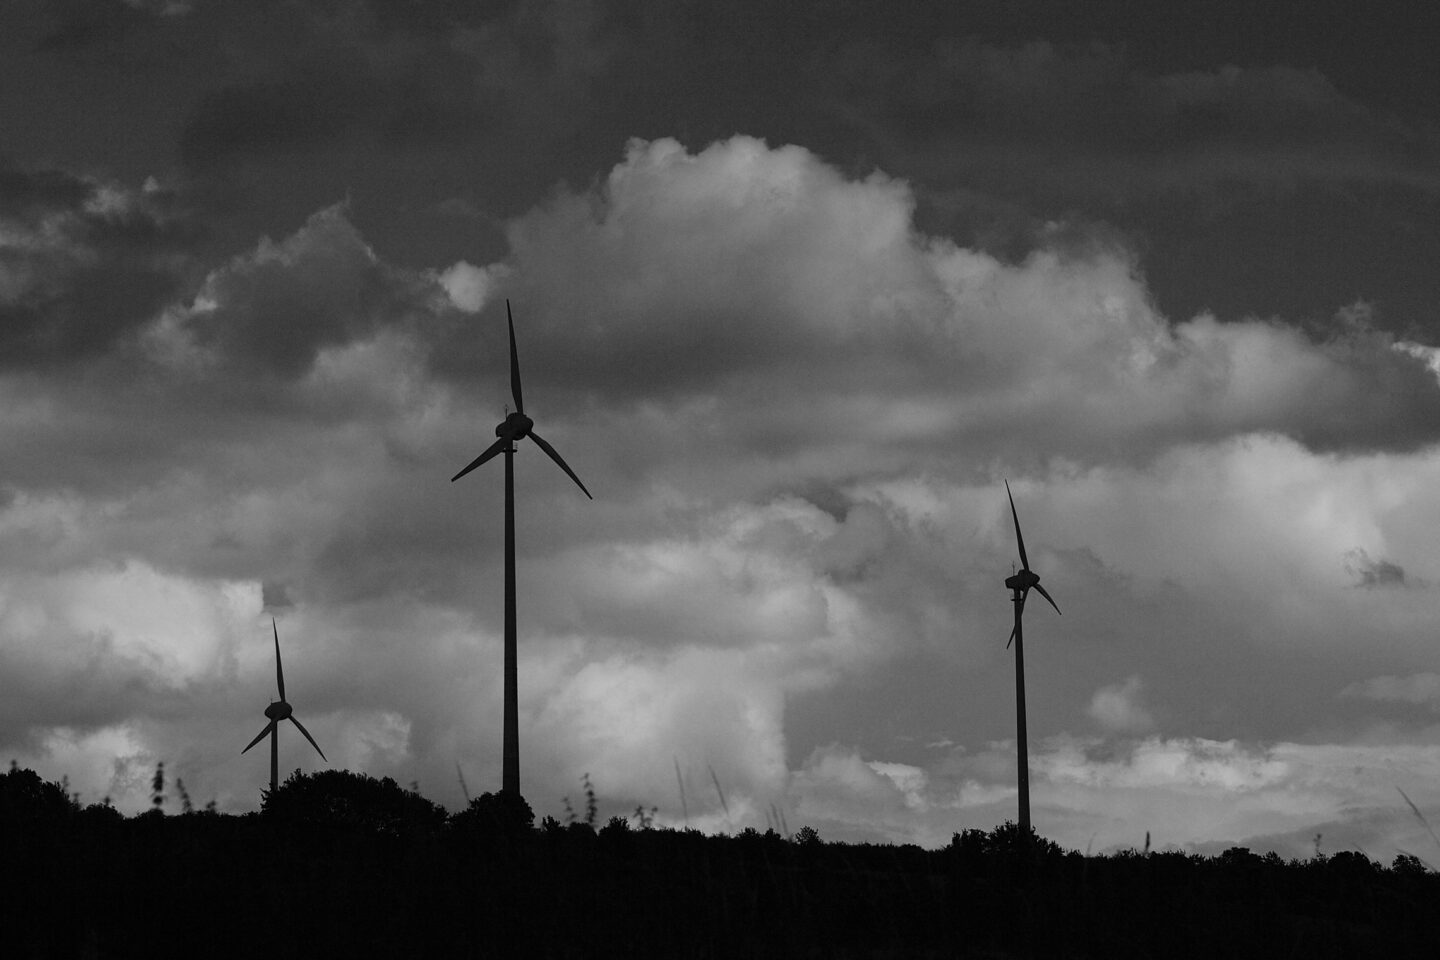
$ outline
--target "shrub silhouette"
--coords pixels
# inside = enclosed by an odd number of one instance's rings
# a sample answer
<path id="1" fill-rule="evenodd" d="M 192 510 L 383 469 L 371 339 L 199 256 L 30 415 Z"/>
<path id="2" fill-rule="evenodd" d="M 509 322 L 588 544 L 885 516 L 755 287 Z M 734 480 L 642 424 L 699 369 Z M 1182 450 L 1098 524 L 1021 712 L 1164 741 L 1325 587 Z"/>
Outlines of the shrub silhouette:
<path id="1" fill-rule="evenodd" d="M 809 847 L 817 846 L 823 843 L 818 832 L 812 826 L 804 825 L 797 832 L 793 838 L 793 842 L 799 845 Z"/>
<path id="2" fill-rule="evenodd" d="M 950 855 L 963 864 L 974 865 L 989 861 L 1011 861 L 1021 859 L 1027 852 L 1024 834 L 1017 823 L 1007 820 L 989 832 L 971 828 L 952 835 L 952 842 L 947 849 Z M 1066 853 L 1058 844 L 1040 836 L 1031 826 L 1028 852 L 1039 860 L 1050 860 L 1063 857 Z"/>
<path id="3" fill-rule="evenodd" d="M 1326 868 L 1339 875 L 1361 879 L 1367 878 L 1380 868 L 1363 853 L 1358 851 L 1342 850 L 1329 857 L 1326 861 Z"/>
<path id="4" fill-rule="evenodd" d="M 19 767 L 13 760 L 8 772 L 0 777 L 0 822 L 10 823 L 30 821 L 53 821 L 67 818 L 80 809 L 61 783 L 43 781 L 33 770 Z"/>
<path id="5" fill-rule="evenodd" d="M 264 792 L 262 810 L 266 815 L 284 820 L 320 823 L 374 833 L 392 835 L 439 832 L 449 816 L 443 808 L 413 791 L 404 789 L 389 777 L 378 780 L 370 776 L 343 770 L 326 770 L 307 775 L 297 769 L 272 793 Z"/>
<path id="6" fill-rule="evenodd" d="M 1424 862 L 1414 855 L 1402 852 L 1397 854 L 1393 861 L 1390 869 L 1398 875 L 1407 876 L 1420 876 L 1429 872 Z"/>
<path id="7" fill-rule="evenodd" d="M 98 828 L 111 826 L 124 820 L 124 816 L 112 805 L 107 797 L 103 802 L 88 804 L 79 813 L 80 823 L 94 825 Z"/>
<path id="8" fill-rule="evenodd" d="M 465 809 L 451 816 L 449 821 L 451 829 L 459 833 L 483 837 L 517 837 L 529 834 L 533 830 L 534 816 L 532 809 L 523 796 L 502 791 L 498 793 L 484 793 L 472 799 Z"/>

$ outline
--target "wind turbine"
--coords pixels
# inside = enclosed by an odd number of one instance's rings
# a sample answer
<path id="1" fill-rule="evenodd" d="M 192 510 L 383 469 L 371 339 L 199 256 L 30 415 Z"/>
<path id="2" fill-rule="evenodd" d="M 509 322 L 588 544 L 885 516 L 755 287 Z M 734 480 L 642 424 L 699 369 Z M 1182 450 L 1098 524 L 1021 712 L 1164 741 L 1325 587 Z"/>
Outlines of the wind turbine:
<path id="1" fill-rule="evenodd" d="M 272 631 L 274 635 L 279 701 L 270 703 L 264 712 L 269 721 L 266 726 L 242 751 L 242 755 L 254 746 L 268 734 L 270 736 L 271 758 L 270 790 L 272 797 L 277 788 L 278 780 L 278 724 L 287 718 L 295 725 L 328 764 L 327 759 L 310 733 L 293 714 L 293 708 L 286 700 L 284 679 L 278 640 L 278 629 L 272 616 Z"/>
<path id="2" fill-rule="evenodd" d="M 452 478 L 454 482 L 500 453 L 505 453 L 504 598 L 505 604 L 504 671 L 504 710 L 502 792 L 519 796 L 518 735 L 517 630 L 516 613 L 513 458 L 516 442 L 528 436 L 578 485 L 588 498 L 593 499 L 583 484 L 554 448 L 533 430 L 534 422 L 524 413 L 522 392 L 512 315 L 508 298 L 506 302 L 509 337 L 511 390 L 515 408 L 496 428 L 497 440 Z"/>
<path id="3" fill-rule="evenodd" d="M 1014 625 L 1007 649 L 1012 641 L 1015 645 L 1016 669 L 1017 738 L 1018 753 L 1019 825 L 1024 842 L 1028 845 L 1031 831 L 1029 792 L 1028 749 L 1025 700 L 1022 615 L 1026 598 L 1032 588 L 1036 590 L 1060 613 L 1058 606 L 1050 595 L 1040 583 L 1040 578 L 1030 568 L 1012 495 L 1006 479 L 1005 484 L 1013 518 L 1022 568 L 1005 580 L 1005 586 L 1011 590 L 1014 607 Z"/>

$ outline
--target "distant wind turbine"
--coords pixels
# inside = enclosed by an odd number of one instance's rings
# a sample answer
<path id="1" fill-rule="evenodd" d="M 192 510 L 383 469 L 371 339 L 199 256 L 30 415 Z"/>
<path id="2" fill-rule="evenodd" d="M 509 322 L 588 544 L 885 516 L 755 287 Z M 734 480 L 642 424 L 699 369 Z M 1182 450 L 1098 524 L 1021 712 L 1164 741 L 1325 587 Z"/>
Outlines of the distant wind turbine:
<path id="1" fill-rule="evenodd" d="M 278 724 L 287 718 L 295 725 L 328 764 L 327 759 L 310 733 L 293 714 L 293 707 L 286 701 L 285 686 L 278 637 L 278 629 L 272 616 L 272 630 L 275 646 L 279 701 L 270 703 L 263 713 L 269 720 L 266 726 L 242 751 L 242 755 L 268 735 L 270 736 L 271 758 L 270 789 L 272 797 L 278 786 Z"/>
<path id="2" fill-rule="evenodd" d="M 1019 825 L 1024 842 L 1028 844 L 1031 830 L 1028 758 L 1024 677 L 1022 616 L 1026 598 L 1032 588 L 1036 590 L 1060 613 L 1058 606 L 1050 595 L 1040 583 L 1040 577 L 1029 568 L 1028 559 L 1012 495 L 1006 479 L 1005 484 L 1013 518 L 1022 569 L 1005 580 L 1005 586 L 1011 590 L 1014 607 L 1014 625 L 1007 647 L 1013 642 L 1015 646 L 1016 668 L 1017 738 L 1018 753 Z"/>
<path id="3" fill-rule="evenodd" d="M 505 453 L 505 502 L 504 569 L 505 583 L 504 697 L 502 792 L 519 795 L 517 653 L 514 512 L 514 482 L 513 459 L 516 442 L 528 436 L 578 485 L 588 498 L 593 499 L 583 484 L 554 448 L 533 430 L 533 420 L 525 415 L 512 316 L 508 299 L 506 300 L 509 337 L 511 392 L 516 407 L 496 428 L 497 440 L 452 478 L 452 483 L 500 453 Z"/>

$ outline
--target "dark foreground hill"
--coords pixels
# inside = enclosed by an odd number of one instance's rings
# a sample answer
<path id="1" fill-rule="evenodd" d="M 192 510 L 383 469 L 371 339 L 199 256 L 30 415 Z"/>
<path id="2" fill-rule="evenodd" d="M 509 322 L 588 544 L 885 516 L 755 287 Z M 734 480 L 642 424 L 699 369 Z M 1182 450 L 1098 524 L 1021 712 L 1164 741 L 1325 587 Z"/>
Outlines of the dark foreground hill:
<path id="1" fill-rule="evenodd" d="M 391 782 L 338 772 L 293 777 L 266 801 L 266 812 L 236 817 L 205 812 L 125 818 L 104 805 L 82 808 L 28 770 L 0 776 L 0 823 L 6 893 L 0 905 L 0 953 L 8 957 L 625 957 L 1247 957 L 1364 958 L 1440 957 L 1440 877 L 1410 857 L 1384 868 L 1353 852 L 1289 863 L 1236 848 L 1214 859 L 1171 852 L 1087 858 L 1036 838 L 1027 846 L 1015 826 L 957 834 L 947 849 L 823 843 L 808 829 L 791 838 L 748 830 L 733 837 L 648 828 L 644 819 L 531 826 L 529 806 L 486 794 L 455 816 Z"/>

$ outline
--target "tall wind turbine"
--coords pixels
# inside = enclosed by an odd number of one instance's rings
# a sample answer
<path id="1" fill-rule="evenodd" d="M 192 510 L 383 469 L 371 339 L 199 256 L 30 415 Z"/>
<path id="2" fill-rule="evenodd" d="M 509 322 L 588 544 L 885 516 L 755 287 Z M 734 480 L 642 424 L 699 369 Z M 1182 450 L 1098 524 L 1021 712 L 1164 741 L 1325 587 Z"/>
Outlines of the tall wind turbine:
<path id="1" fill-rule="evenodd" d="M 275 646 L 279 701 L 270 703 L 264 712 L 269 721 L 265 728 L 242 750 L 242 755 L 254 746 L 268 734 L 270 738 L 271 758 L 270 790 L 272 797 L 278 786 L 278 724 L 287 718 L 295 725 L 328 764 L 327 759 L 310 733 L 293 714 L 293 708 L 286 700 L 284 679 L 278 637 L 278 629 L 272 616 L 272 630 Z"/>
<path id="2" fill-rule="evenodd" d="M 1028 749 L 1025 701 L 1022 618 L 1025 601 L 1029 591 L 1035 589 L 1060 613 L 1055 601 L 1040 583 L 1040 578 L 1030 568 L 1012 495 L 1006 479 L 1005 484 L 1013 518 L 1022 569 L 1005 580 L 1005 586 L 1011 590 L 1014 607 L 1014 627 L 1006 646 L 1014 642 L 1016 654 L 1016 687 L 1019 807 L 1020 829 L 1025 843 L 1029 843 L 1031 828 L 1029 790 Z"/>
<path id="3" fill-rule="evenodd" d="M 515 407 L 496 428 L 497 440 L 452 478 L 454 482 L 500 453 L 505 453 L 504 590 L 505 613 L 504 662 L 504 712 L 502 792 L 519 796 L 518 733 L 517 635 L 516 614 L 513 457 L 516 442 L 528 436 L 578 485 L 588 498 L 593 499 L 583 484 L 554 448 L 533 430 L 534 422 L 524 413 L 522 392 L 512 315 L 506 299 L 509 336 L 511 392 Z"/>

